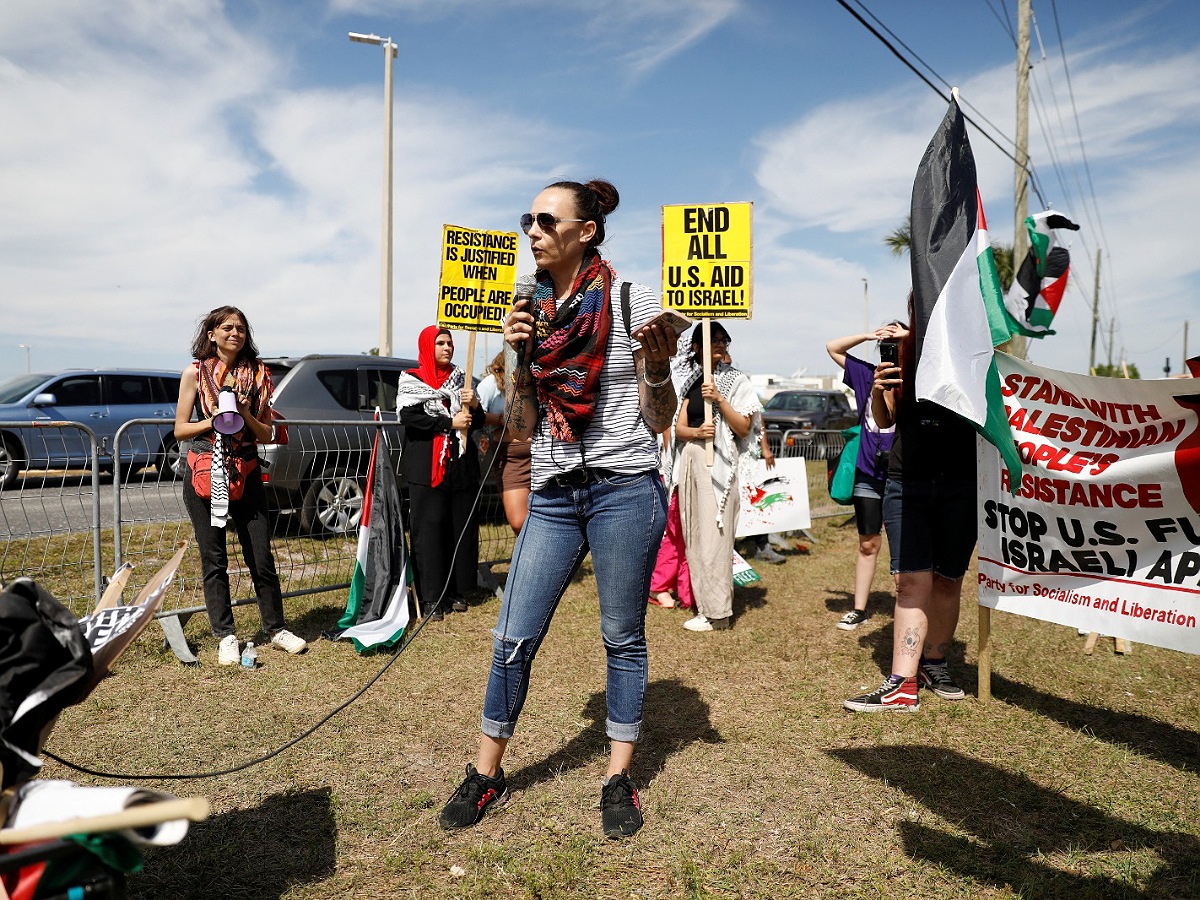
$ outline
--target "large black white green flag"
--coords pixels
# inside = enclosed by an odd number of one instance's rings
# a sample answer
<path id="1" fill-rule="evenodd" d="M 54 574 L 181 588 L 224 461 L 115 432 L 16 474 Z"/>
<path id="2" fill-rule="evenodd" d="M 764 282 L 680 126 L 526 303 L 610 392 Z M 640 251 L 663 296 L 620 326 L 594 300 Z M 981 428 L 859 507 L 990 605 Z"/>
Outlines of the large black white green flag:
<path id="1" fill-rule="evenodd" d="M 954 99 L 924 154 L 914 184 L 911 209 L 911 262 L 916 320 L 916 393 L 918 400 L 930 400 L 971 421 L 979 433 L 1000 451 L 1014 484 L 1020 484 L 1021 460 L 1013 440 L 1004 407 L 993 348 L 1011 337 L 977 186 L 975 164 L 962 113 Z"/>

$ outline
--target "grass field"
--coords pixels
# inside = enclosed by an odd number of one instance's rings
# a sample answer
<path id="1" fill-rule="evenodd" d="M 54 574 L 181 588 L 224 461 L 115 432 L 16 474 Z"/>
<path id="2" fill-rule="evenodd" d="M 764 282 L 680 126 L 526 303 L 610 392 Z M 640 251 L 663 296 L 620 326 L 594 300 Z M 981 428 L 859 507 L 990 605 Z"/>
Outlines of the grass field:
<path id="1" fill-rule="evenodd" d="M 591 575 L 570 586 L 536 666 L 529 700 L 506 762 L 513 801 L 465 833 L 445 834 L 435 817 L 474 754 L 497 601 L 489 598 L 422 630 L 392 668 L 361 699 L 312 736 L 261 766 L 217 779 L 151 781 L 150 787 L 211 798 L 215 814 L 176 847 L 153 851 L 129 888 L 134 898 L 649 897 L 1200 897 L 1200 662 L 1187 655 L 1139 645 L 1121 657 L 1103 640 L 1090 658 L 1074 630 L 1006 615 L 993 616 L 994 701 L 977 702 L 975 591 L 968 587 L 953 660 L 970 697 L 956 703 L 925 695 L 918 715 L 854 715 L 840 709 L 845 696 L 876 687 L 891 658 L 890 577 L 880 567 L 868 623 L 852 634 L 832 627 L 848 606 L 856 534 L 835 518 L 817 526 L 811 552 L 762 569 L 763 582 L 737 592 L 733 631 L 698 635 L 682 630 L 683 612 L 652 607 L 648 613 L 652 677 L 646 701 L 647 732 L 635 760 L 647 826 L 627 842 L 608 842 L 599 830 L 599 785 L 606 759 L 603 658 Z M 86 702 L 65 712 L 47 746 L 71 760 L 113 772 L 184 773 L 229 767 L 281 745 L 359 689 L 388 658 L 356 655 L 349 645 L 319 641 L 301 658 L 265 651 L 259 671 L 219 668 L 205 622 L 193 619 L 187 631 L 198 646 L 202 665 L 184 668 L 145 636 Z M 288 606 L 298 632 L 312 639 L 340 615 L 341 598 L 317 595 Z M 256 612 L 238 610 L 243 640 L 257 628 Z M 95 781 L 48 762 L 45 775 Z"/>

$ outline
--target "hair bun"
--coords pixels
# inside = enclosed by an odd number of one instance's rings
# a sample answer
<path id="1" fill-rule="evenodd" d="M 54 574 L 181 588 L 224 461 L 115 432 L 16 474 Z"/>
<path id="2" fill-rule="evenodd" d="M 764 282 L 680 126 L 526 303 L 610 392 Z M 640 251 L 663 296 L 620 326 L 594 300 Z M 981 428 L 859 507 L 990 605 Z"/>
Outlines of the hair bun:
<path id="1" fill-rule="evenodd" d="M 596 194 L 601 212 L 606 216 L 612 213 L 619 205 L 619 194 L 614 185 L 605 180 L 594 179 L 587 182 L 585 186 Z"/>

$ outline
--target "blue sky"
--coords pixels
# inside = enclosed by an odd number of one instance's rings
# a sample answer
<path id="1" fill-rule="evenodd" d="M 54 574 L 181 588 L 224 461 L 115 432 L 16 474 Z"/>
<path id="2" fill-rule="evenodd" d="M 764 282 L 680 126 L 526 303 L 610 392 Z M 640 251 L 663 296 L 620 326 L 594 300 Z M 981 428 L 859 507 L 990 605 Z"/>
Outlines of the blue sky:
<path id="1" fill-rule="evenodd" d="M 24 372 L 26 343 L 34 370 L 117 364 L 182 369 L 197 318 L 223 302 L 246 309 L 264 355 L 364 351 L 378 344 L 384 51 L 348 41 L 347 31 L 374 32 L 395 39 L 395 353 L 415 356 L 415 335 L 434 318 L 441 224 L 511 230 L 543 184 L 562 178 L 606 177 L 622 191 L 622 205 L 610 219 L 607 253 L 621 275 L 659 287 L 661 205 L 751 200 L 755 205 L 755 304 L 753 321 L 730 323 L 735 361 L 748 372 L 832 372 L 823 342 L 902 315 L 909 269 L 881 241 L 906 215 L 915 167 L 946 106 L 835 1 L 629 0 L 553 4 L 506 0 L 105 0 L 6 0 L 0 14 L 0 379 Z M 1184 0 L 1133 5 L 1102 0 L 1034 1 L 1046 59 L 1035 37 L 1031 153 L 1047 202 L 1085 226 L 1073 243 L 1074 281 L 1057 321 L 1059 332 L 1029 351 L 1037 363 L 1076 372 L 1088 367 L 1094 254 L 1102 247 L 1100 360 L 1123 357 L 1151 377 L 1180 369 L 1184 319 L 1191 318 L 1190 354 L 1200 352 L 1196 237 L 1200 216 L 1200 27 Z M 870 9 L 1005 135 L 1013 135 L 1015 54 L 1001 17 L 1014 15 L 1015 0 L 871 0 Z M 1013 237 L 1012 163 L 976 132 L 972 133 L 990 231 L 1005 243 Z M 1056 12 L 1070 75 L 1069 94 L 1055 24 Z"/>

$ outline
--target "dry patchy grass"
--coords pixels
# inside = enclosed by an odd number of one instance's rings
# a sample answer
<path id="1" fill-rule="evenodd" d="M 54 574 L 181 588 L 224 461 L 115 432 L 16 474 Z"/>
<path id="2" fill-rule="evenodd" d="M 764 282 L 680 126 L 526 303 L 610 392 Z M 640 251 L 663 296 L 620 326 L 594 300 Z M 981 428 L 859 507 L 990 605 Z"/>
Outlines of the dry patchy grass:
<path id="1" fill-rule="evenodd" d="M 848 606 L 856 535 L 840 518 L 818 526 L 812 552 L 763 570 L 762 584 L 737 592 L 735 629 L 701 636 L 684 631 L 683 612 L 650 608 L 651 682 L 646 701 L 647 732 L 635 761 L 648 825 L 630 841 L 606 842 L 599 829 L 599 782 L 605 763 L 603 660 L 591 576 L 572 584 L 536 665 L 530 699 L 505 764 L 514 799 L 474 829 L 447 835 L 435 816 L 474 754 L 497 601 L 489 598 L 424 630 L 374 688 L 315 735 L 263 765 L 215 780 L 150 782 L 166 791 L 210 796 L 215 812 L 178 847 L 153 851 L 130 891 L 137 898 L 516 897 L 1200 897 L 1198 668 L 1193 657 L 1143 646 L 1120 658 L 1106 641 L 1088 658 L 1074 630 L 995 614 L 993 703 L 976 702 L 974 590 L 967 589 L 954 660 L 971 697 L 956 703 L 926 697 L 917 716 L 855 715 L 841 711 L 843 697 L 876 685 L 891 656 L 890 579 L 880 567 L 868 623 L 852 634 L 832 627 Z M 188 635 L 199 645 L 202 665 L 188 669 L 144 637 L 88 701 L 64 714 L 49 747 L 72 760 L 127 772 L 185 772 L 227 767 L 278 746 L 355 692 L 386 660 L 319 640 L 303 658 L 264 651 L 258 672 L 219 668 L 205 622 L 193 620 Z M 339 616 L 331 598 L 315 597 L 288 607 L 301 633 L 312 638 Z M 257 627 L 254 610 L 238 610 L 244 638 Z M 71 771 L 49 763 L 47 776 L 72 777 Z"/>

